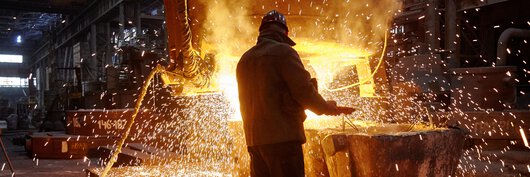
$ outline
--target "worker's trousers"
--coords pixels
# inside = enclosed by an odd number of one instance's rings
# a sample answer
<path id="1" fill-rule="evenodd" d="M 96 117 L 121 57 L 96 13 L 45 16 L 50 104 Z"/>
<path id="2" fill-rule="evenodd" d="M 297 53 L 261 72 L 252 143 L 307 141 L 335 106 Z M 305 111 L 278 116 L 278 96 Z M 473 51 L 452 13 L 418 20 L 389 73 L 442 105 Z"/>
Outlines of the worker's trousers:
<path id="1" fill-rule="evenodd" d="M 301 142 L 287 142 L 285 143 L 281 143 L 248 147 L 248 151 L 250 155 L 251 159 L 251 177 L 304 177 L 304 166 L 302 146 Z"/>

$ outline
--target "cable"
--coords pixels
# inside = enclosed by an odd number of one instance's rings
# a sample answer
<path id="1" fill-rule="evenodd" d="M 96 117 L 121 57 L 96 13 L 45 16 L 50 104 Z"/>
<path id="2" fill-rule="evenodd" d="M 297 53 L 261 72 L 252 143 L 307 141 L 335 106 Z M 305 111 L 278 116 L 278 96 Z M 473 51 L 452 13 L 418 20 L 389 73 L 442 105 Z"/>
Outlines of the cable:
<path id="1" fill-rule="evenodd" d="M 382 63 L 384 55 L 385 55 L 387 44 L 388 32 L 385 32 L 384 41 L 383 50 L 380 57 L 379 61 L 376 67 L 369 77 L 362 81 L 349 85 L 333 89 L 331 89 L 327 88 L 325 84 L 323 84 L 325 90 L 332 92 L 344 90 L 349 88 L 357 86 L 365 83 L 371 80 L 375 75 L 379 69 Z"/>
<path id="2" fill-rule="evenodd" d="M 121 152 L 122 148 L 130 133 L 130 131 L 139 112 L 142 104 L 142 102 L 147 92 L 152 80 L 154 79 L 156 74 L 161 73 L 162 73 L 166 70 L 162 67 L 163 66 L 157 65 L 150 73 L 144 82 L 143 86 L 142 86 L 138 97 L 136 101 L 135 108 L 130 120 L 126 123 L 125 130 L 123 134 L 116 147 L 116 149 L 112 154 L 109 159 L 104 169 L 101 173 L 100 176 L 102 177 L 106 177 L 107 175 L 110 171 L 113 165 L 117 160 L 118 156 Z"/>

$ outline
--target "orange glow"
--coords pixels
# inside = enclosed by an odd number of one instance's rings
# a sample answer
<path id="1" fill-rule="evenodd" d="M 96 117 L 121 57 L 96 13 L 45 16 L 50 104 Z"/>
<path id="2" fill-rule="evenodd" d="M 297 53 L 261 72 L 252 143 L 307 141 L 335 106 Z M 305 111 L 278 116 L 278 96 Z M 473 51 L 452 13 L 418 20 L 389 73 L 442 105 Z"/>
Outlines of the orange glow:
<path id="1" fill-rule="evenodd" d="M 353 47 L 349 47 L 331 42 L 313 41 L 306 39 L 294 39 L 298 44 L 294 47 L 299 53 L 302 60 L 307 61 L 306 67 L 311 67 L 315 72 L 313 77 L 317 78 L 319 82 L 319 85 L 326 85 L 334 81 L 333 78 L 335 75 L 339 74 L 337 68 L 355 65 L 359 76 L 359 80 L 363 80 L 368 77 L 369 77 L 372 71 L 369 65 L 369 57 L 373 52 L 359 50 Z M 241 118 L 239 107 L 238 90 L 235 74 L 237 63 L 240 57 L 238 56 L 222 54 L 217 54 L 218 67 L 218 73 L 215 80 L 215 90 L 220 90 L 228 101 L 236 113 L 230 119 L 240 120 Z M 361 84 L 361 96 L 373 96 L 375 87 L 372 82 Z M 311 118 L 320 117 L 307 110 L 308 117 Z M 322 92 L 326 87 L 320 87 Z"/>
<path id="2" fill-rule="evenodd" d="M 224 96 L 229 102 L 230 106 L 234 109 L 234 113 L 230 119 L 241 120 L 241 116 L 239 104 L 238 89 L 236 75 L 235 73 L 238 60 L 239 60 L 239 56 L 222 55 L 218 55 L 218 61 L 224 61 L 218 63 L 218 68 L 219 68 L 216 80 L 217 87 L 221 90 Z"/>
<path id="3" fill-rule="evenodd" d="M 283 1 L 279 4 L 287 8 L 278 7 L 278 2 L 273 3 L 265 1 L 260 2 L 245 0 L 235 2 L 226 0 L 203 0 L 190 3 L 191 13 L 196 15 L 200 21 L 191 21 L 192 25 L 201 26 L 199 37 L 201 54 L 214 54 L 217 62 L 217 74 L 212 80 L 212 88 L 207 88 L 212 91 L 221 91 L 229 102 L 235 113 L 230 119 L 241 120 L 235 73 L 237 62 L 242 54 L 255 43 L 258 32 L 259 18 L 268 10 L 277 9 L 286 15 L 290 30 L 290 35 L 297 44 L 294 48 L 298 51 L 306 67 L 311 73 L 313 77 L 317 78 L 320 92 L 333 92 L 339 88 L 353 84 L 355 89 L 339 89 L 344 92 L 351 92 L 358 87 L 359 92 L 341 96 L 346 99 L 354 95 L 362 97 L 379 97 L 375 92 L 376 88 L 373 77 L 374 69 L 370 67 L 371 60 L 378 59 L 382 40 L 389 28 L 394 15 L 401 7 L 401 2 L 390 0 L 365 0 L 358 2 L 315 2 Z M 184 94 L 192 94 L 204 91 L 185 87 Z M 321 117 L 307 112 L 309 118 Z M 209 10 L 203 11 L 194 8 L 202 6 Z M 344 71 L 354 69 L 353 73 Z M 353 105 L 341 103 L 343 105 Z"/>
<path id="4" fill-rule="evenodd" d="M 294 47 L 299 53 L 302 59 L 308 62 L 308 66 L 315 70 L 315 74 L 313 77 L 317 78 L 319 82 L 319 86 L 320 91 L 329 90 L 331 89 L 326 86 L 334 81 L 334 77 L 340 74 L 349 74 L 347 73 L 339 73 L 339 68 L 343 68 L 349 66 L 355 66 L 359 81 L 367 80 L 367 82 L 360 84 L 360 97 L 373 97 L 375 93 L 375 86 L 373 83 L 373 78 L 370 78 L 373 71 L 370 66 L 370 56 L 373 55 L 373 51 L 361 50 L 359 47 L 353 46 L 342 45 L 338 43 L 323 41 L 317 41 L 305 39 L 297 39 L 298 45 Z"/>

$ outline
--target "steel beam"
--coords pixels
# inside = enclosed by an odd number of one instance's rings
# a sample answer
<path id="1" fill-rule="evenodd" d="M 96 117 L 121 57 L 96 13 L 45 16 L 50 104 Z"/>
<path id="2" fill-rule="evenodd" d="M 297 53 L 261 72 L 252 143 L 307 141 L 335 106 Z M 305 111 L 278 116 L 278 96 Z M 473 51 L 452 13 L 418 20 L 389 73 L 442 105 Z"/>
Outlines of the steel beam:
<path id="1" fill-rule="evenodd" d="M 78 18 L 75 19 L 64 28 L 60 30 L 55 37 L 56 41 L 54 48 L 60 47 L 68 42 L 73 38 L 77 36 L 81 32 L 87 30 L 90 25 L 95 23 L 105 16 L 113 9 L 123 2 L 125 0 L 109 0 L 103 1 L 94 1 L 97 3 L 94 8 L 89 6 L 86 12 L 81 14 Z"/>
<path id="2" fill-rule="evenodd" d="M 429 0 L 428 5 L 426 8 L 426 28 L 428 32 L 425 35 L 426 41 L 429 47 L 430 52 L 440 48 L 440 42 L 438 39 L 440 35 L 440 27 L 439 22 L 440 18 L 437 12 L 439 9 L 438 5 L 439 0 Z"/>
<path id="3" fill-rule="evenodd" d="M 120 4 L 119 6 L 119 10 L 118 19 L 119 23 L 118 46 L 120 46 L 124 41 L 124 37 L 125 23 L 125 6 L 124 4 Z"/>
<path id="4" fill-rule="evenodd" d="M 86 0 L 85 1 L 81 1 L 66 3 L 60 4 L 59 1 L 29 1 L 31 2 L 25 1 L 2 1 L 0 9 L 10 9 L 22 11 L 35 12 L 55 13 L 68 14 L 72 14 L 77 12 L 81 9 L 86 5 Z"/>
<path id="5" fill-rule="evenodd" d="M 82 32 L 84 32 L 88 30 L 90 26 L 100 20 L 104 17 L 115 8 L 125 0 L 97 0 L 92 3 L 82 12 L 74 19 L 70 22 L 63 28 L 56 33 L 55 34 L 50 41 L 45 44 L 34 53 L 32 57 L 35 62 L 30 65 L 31 66 L 39 62 L 50 54 L 50 50 L 56 50 L 69 42 L 76 37 Z M 42 50 L 47 48 L 48 50 Z"/>
<path id="6" fill-rule="evenodd" d="M 457 6 L 458 7 L 457 11 L 462 11 L 481 7 L 495 4 L 508 1 L 509 0 L 458 0 L 457 3 L 458 3 Z"/>
<path id="7" fill-rule="evenodd" d="M 448 64 L 448 68 L 456 68 L 460 67 L 460 42 L 458 26 L 459 24 L 457 18 L 457 10 L 455 0 L 446 0 L 445 3 L 446 3 L 445 26 L 445 32 L 446 30 L 445 39 L 445 49 L 451 53 L 447 57 Z"/>
<path id="8" fill-rule="evenodd" d="M 87 68 L 92 72 L 88 72 L 91 73 L 91 74 L 89 78 L 88 77 L 89 81 L 92 81 L 97 79 L 97 75 L 95 73 L 97 69 L 98 60 L 97 57 L 97 28 L 96 24 L 92 24 L 90 30 L 90 51 L 90 60 L 87 62 L 89 67 Z"/>

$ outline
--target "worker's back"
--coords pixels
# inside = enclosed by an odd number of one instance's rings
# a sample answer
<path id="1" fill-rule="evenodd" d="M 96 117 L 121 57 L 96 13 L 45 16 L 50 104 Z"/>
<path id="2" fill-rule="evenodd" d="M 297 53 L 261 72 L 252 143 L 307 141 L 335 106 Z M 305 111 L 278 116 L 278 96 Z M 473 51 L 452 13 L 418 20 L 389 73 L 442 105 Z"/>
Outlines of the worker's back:
<path id="1" fill-rule="evenodd" d="M 305 177 L 302 144 L 305 143 L 305 139 L 303 123 L 306 117 L 303 109 L 308 109 L 319 115 L 323 114 L 336 115 L 340 113 L 334 103 L 325 101 L 317 91 L 311 80 L 310 74 L 305 69 L 296 51 L 290 47 L 296 44 L 288 36 L 289 31 L 284 15 L 272 9 L 264 16 L 259 29 L 260 33 L 257 44 L 243 55 L 238 64 L 236 73 L 238 82 L 240 105 L 248 151 L 251 158 L 251 176 L 256 177 Z"/>
<path id="2" fill-rule="evenodd" d="M 279 142 L 296 141 L 304 142 L 303 122 L 305 118 L 303 108 L 291 95 L 288 87 L 282 77 L 280 70 L 284 60 L 299 60 L 296 52 L 289 45 L 264 37 L 259 40 L 258 44 L 245 53 L 238 64 L 237 71 L 237 75 L 242 117 L 243 117 L 245 133 L 248 146 L 279 143 Z"/>

